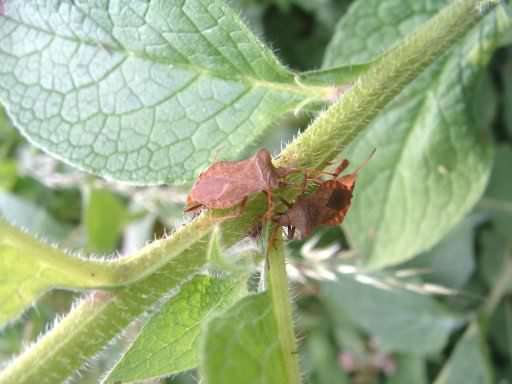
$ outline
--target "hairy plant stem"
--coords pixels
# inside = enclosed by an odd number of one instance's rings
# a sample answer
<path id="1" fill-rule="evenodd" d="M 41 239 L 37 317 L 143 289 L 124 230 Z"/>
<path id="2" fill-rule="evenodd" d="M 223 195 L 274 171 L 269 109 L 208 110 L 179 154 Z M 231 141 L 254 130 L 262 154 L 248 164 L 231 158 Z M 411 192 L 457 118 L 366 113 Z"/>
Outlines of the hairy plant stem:
<path id="1" fill-rule="evenodd" d="M 491 2 L 483 9 L 481 0 L 457 0 L 448 5 L 435 16 L 402 41 L 399 45 L 385 53 L 354 85 L 351 90 L 347 92 L 333 105 L 318 117 L 300 137 L 289 145 L 281 152 L 277 165 L 282 166 L 289 165 L 319 168 L 323 168 L 371 122 L 390 100 L 399 94 L 401 90 L 438 57 L 440 56 L 474 25 L 488 12 L 496 6 L 496 2 Z"/>
<path id="2" fill-rule="evenodd" d="M 268 246 L 267 255 L 267 266 L 268 286 L 270 293 L 273 308 L 273 312 L 277 327 L 280 346 L 283 352 L 288 380 L 288 384 L 300 384 L 300 374 L 298 360 L 298 351 L 296 338 L 294 332 L 293 325 L 292 306 L 290 298 L 288 285 L 284 247 L 282 239 L 277 238 Z"/>
<path id="3" fill-rule="evenodd" d="M 123 286 L 142 279 L 160 268 L 192 245 L 196 243 L 198 239 L 208 234 L 212 227 L 212 223 L 219 222 L 210 215 L 203 215 L 195 221 L 193 228 L 193 236 L 191 236 L 191 228 L 184 226 L 173 234 L 172 241 L 165 239 L 155 241 L 134 254 L 125 257 L 107 260 L 103 260 L 96 258 L 81 258 L 67 254 L 61 250 L 38 240 L 0 219 L 0 245 L 5 245 L 21 250 L 28 255 L 35 255 L 54 269 L 66 272 L 69 277 L 66 282 L 58 287 L 72 289 L 99 288 L 109 288 Z"/>
<path id="4" fill-rule="evenodd" d="M 147 259 L 154 257 L 158 260 L 166 257 L 168 262 L 153 273 L 130 285 L 105 291 L 96 291 L 83 300 L 59 323 L 3 370 L 0 373 L 0 384 L 51 384 L 63 382 L 83 365 L 88 360 L 102 350 L 109 341 L 127 327 L 131 322 L 147 313 L 164 298 L 170 299 L 179 292 L 180 287 L 191 279 L 194 275 L 203 271 L 208 262 L 207 258 L 208 236 L 202 236 L 201 228 L 208 221 L 212 222 L 206 227 L 211 228 L 220 221 L 213 215 L 203 215 L 190 224 L 183 227 L 170 237 L 158 241 L 159 246 L 155 247 L 153 243 L 144 248 L 136 254 L 144 253 Z M 246 235 L 251 226 L 255 216 L 260 215 L 264 212 L 264 197 L 260 197 L 238 218 L 225 223 L 222 227 L 224 245 L 229 246 Z M 195 244 L 177 255 L 173 250 L 173 243 L 177 233 L 195 238 Z"/>
<path id="5" fill-rule="evenodd" d="M 152 251 L 140 266 L 154 272 L 148 276 L 145 270 L 135 270 L 143 279 L 125 288 L 114 289 L 104 296 L 93 296 L 76 307 L 67 317 L 0 373 L 0 383 L 59 383 L 71 375 L 100 350 L 117 334 L 126 328 L 129 323 L 153 307 L 158 300 L 171 290 L 178 289 L 187 277 L 203 268 L 206 263 L 206 241 L 194 231 L 202 225 L 199 219 L 186 226 L 185 232 L 196 244 L 178 255 L 172 251 L 174 236 L 160 241 L 157 246 L 162 254 L 152 244 L 140 251 L 143 255 L 148 249 Z M 386 105 L 395 96 L 426 67 L 431 63 L 473 26 L 483 15 L 477 10 L 481 0 L 459 0 L 454 2 L 383 57 L 337 102 L 315 120 L 307 131 L 285 149 L 276 164 L 280 166 L 303 166 L 321 168 L 358 134 Z M 222 224 L 224 243 L 229 246 L 244 236 L 264 210 L 263 199 L 258 198 L 247 206 L 244 216 Z M 275 274 L 271 279 L 280 292 L 284 292 L 287 282 L 284 266 L 284 258 L 279 260 Z M 290 311 L 288 315 L 280 313 L 280 338 L 287 339 L 293 334 Z M 291 378 L 298 372 L 293 361 L 288 361 Z M 289 298 L 282 295 L 275 300 L 290 306 Z M 293 341 L 287 342 L 290 355 L 294 352 Z M 152 256 L 157 260 L 157 271 L 152 266 Z M 489 4 L 487 11 L 493 8 L 496 4 Z M 137 264 L 139 259 L 132 259 L 131 263 Z"/>

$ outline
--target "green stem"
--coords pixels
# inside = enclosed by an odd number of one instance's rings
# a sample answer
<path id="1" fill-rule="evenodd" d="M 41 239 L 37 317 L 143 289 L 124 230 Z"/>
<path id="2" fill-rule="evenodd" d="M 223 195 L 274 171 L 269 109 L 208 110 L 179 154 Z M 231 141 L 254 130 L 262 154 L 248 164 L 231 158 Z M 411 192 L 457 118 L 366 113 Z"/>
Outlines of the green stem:
<path id="1" fill-rule="evenodd" d="M 0 384 L 51 384 L 63 382 L 90 358 L 100 352 L 106 343 L 122 331 L 135 319 L 141 316 L 173 289 L 178 292 L 181 285 L 206 265 L 204 253 L 188 251 L 182 254 L 157 273 L 128 287 L 109 292 L 97 291 L 91 294 L 70 312 L 60 323 L 47 333 L 33 346 L 29 348 L 10 365 L 0 372 Z"/>
<path id="2" fill-rule="evenodd" d="M 63 382 L 88 360 L 102 350 L 107 343 L 136 319 L 151 311 L 154 305 L 172 292 L 177 293 L 182 284 L 186 283 L 195 274 L 202 272 L 207 264 L 207 237 L 199 238 L 199 226 L 213 227 L 211 223 L 207 225 L 206 218 L 199 218 L 169 237 L 150 244 L 136 254 L 143 258 L 167 260 L 157 271 L 126 287 L 115 288 L 107 292 L 95 292 L 76 307 L 56 326 L 42 337 L 36 344 L 25 351 L 12 363 L 0 372 L 0 384 L 51 384 Z M 253 217 L 264 212 L 263 197 L 252 206 L 249 206 L 241 217 L 223 224 L 224 244 L 228 247 L 246 235 L 252 224 Z M 177 255 L 174 249 L 175 236 L 193 236 L 196 243 Z M 219 223 L 214 218 L 210 217 L 211 222 Z M 162 255 L 152 256 L 153 251 Z"/>
<path id="3" fill-rule="evenodd" d="M 58 249 L 38 240 L 10 225 L 4 221 L 0 219 L 0 244 L 10 246 L 24 251 L 30 255 L 37 255 L 40 262 L 46 262 L 51 268 L 65 271 L 69 278 L 59 288 L 77 289 L 96 288 L 111 288 L 129 284 L 142 279 L 159 269 L 173 258 L 180 254 L 210 232 L 213 223 L 219 221 L 207 214 L 202 216 L 189 225 L 182 227 L 175 232 L 171 239 L 164 239 L 155 241 L 132 255 L 105 261 L 91 258 L 87 259 L 69 255 Z"/>
<path id="4" fill-rule="evenodd" d="M 267 272 L 268 282 L 272 303 L 273 311 L 276 322 L 279 341 L 284 355 L 284 360 L 288 378 L 288 384 L 299 384 L 301 380 L 298 361 L 298 351 L 296 339 L 293 328 L 292 306 L 289 292 L 286 268 L 285 256 L 283 243 L 281 239 L 276 239 L 269 247 L 267 254 Z"/>
<path id="5" fill-rule="evenodd" d="M 484 14 L 479 11 L 482 0 L 456 0 L 444 8 L 434 17 L 420 27 L 400 44 L 383 55 L 356 83 L 350 91 L 346 93 L 333 105 L 316 119 L 300 137 L 285 148 L 276 165 L 283 166 L 288 165 L 323 168 L 327 162 L 335 158 L 344 147 L 350 143 L 355 136 L 365 129 L 381 110 L 430 64 L 441 55 L 482 18 Z M 496 6 L 497 2 L 488 4 L 484 12 L 488 12 Z"/>
<path id="6" fill-rule="evenodd" d="M 85 259 L 69 255 L 62 251 L 43 242 L 36 239 L 4 221 L 0 219 L 0 245 L 12 247 L 21 250 L 26 255 L 38 258 L 38 262 L 47 264 L 51 268 L 65 271 L 70 278 L 65 283 L 65 288 L 88 288 L 95 287 L 98 281 L 107 281 L 111 279 L 111 272 L 105 270 L 106 263 L 99 261 Z"/>

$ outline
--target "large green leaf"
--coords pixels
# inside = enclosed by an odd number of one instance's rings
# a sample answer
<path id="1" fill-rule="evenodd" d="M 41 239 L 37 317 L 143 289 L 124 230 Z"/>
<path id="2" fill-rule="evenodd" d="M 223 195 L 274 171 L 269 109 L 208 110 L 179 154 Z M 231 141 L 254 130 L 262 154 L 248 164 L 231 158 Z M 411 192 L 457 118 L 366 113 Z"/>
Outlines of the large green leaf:
<path id="1" fill-rule="evenodd" d="M 378 56 L 387 49 L 392 47 L 399 39 L 414 31 L 416 27 L 430 18 L 448 1 L 444 0 L 432 0 L 428 1 L 422 0 L 359 0 L 354 2 L 342 19 L 338 23 L 335 33 L 330 42 L 324 58 L 324 67 L 355 64 L 363 64 Z"/>
<path id="2" fill-rule="evenodd" d="M 449 359 L 436 379 L 434 384 L 489 384 L 494 383 L 492 369 L 490 363 L 487 347 L 480 325 L 474 322 L 468 328 L 457 344 Z"/>
<path id="3" fill-rule="evenodd" d="M 430 250 L 421 254 L 416 258 L 398 266 L 401 269 L 414 269 L 427 271 L 422 280 L 435 284 L 454 289 L 460 289 L 468 282 L 475 269 L 475 228 L 483 219 L 475 214 L 466 218 L 451 231 L 437 244 Z"/>
<path id="4" fill-rule="evenodd" d="M 444 346 L 450 333 L 460 324 L 461 320 L 455 315 L 439 304 L 431 297 L 414 293 L 400 289 L 383 289 L 370 284 L 357 281 L 352 277 L 340 275 L 336 282 L 329 282 L 323 283 L 321 293 L 332 311 L 341 311 L 355 324 L 360 326 L 376 339 L 379 346 L 383 351 L 422 354 L 437 352 Z M 360 281 L 365 281 L 364 277 L 359 277 Z"/>
<path id="5" fill-rule="evenodd" d="M 404 261 L 434 245 L 455 225 L 480 197 L 488 179 L 492 162 L 492 147 L 483 130 L 489 123 L 489 111 L 493 110 L 492 98 L 488 97 L 475 103 L 474 96 L 489 87 L 479 87 L 480 73 L 496 43 L 499 29 L 498 13 L 491 13 L 454 49 L 439 59 L 401 93 L 379 116 L 348 150 L 347 156 L 357 165 L 376 147 L 376 155 L 362 172 L 356 189 L 353 207 L 346 221 L 346 227 L 352 242 L 368 259 L 369 266 L 379 267 Z M 420 22 L 432 15 L 445 1 L 433 1 L 372 0 L 356 2 L 342 22 L 331 45 L 331 52 L 326 59 L 325 65 L 343 65 L 371 60 L 385 47 L 391 45 Z"/>
<path id="6" fill-rule="evenodd" d="M 293 74 L 284 68 L 267 48 L 263 46 L 239 19 L 237 15 L 220 0 L 164 0 L 136 1 L 124 0 L 85 2 L 66 0 L 39 1 L 7 0 L 5 4 L 5 16 L 0 18 L 0 99 L 23 134 L 37 146 L 74 165 L 100 175 L 141 184 L 188 181 L 214 156 L 235 157 L 266 131 L 273 120 L 294 107 L 306 97 L 320 97 L 323 91 L 296 86 L 293 81 Z"/>
<path id="7" fill-rule="evenodd" d="M 140 334 L 130 348 L 107 378 L 105 383 L 114 383 L 121 382 L 125 383 L 136 382 L 180 372 L 197 366 L 197 343 L 201 326 L 211 314 L 230 304 L 241 295 L 246 279 L 239 279 L 225 278 L 218 279 L 205 276 L 198 276 L 180 288 L 180 293 L 164 304 L 155 315 L 144 326 Z"/>
<path id="8" fill-rule="evenodd" d="M 280 384 L 287 383 L 287 376 L 281 350 L 279 345 L 277 332 L 270 299 L 267 293 L 262 293 L 257 295 L 252 295 L 240 301 L 224 313 L 210 320 L 205 331 L 200 359 L 201 369 L 204 378 L 208 384 L 262 384 Z"/>

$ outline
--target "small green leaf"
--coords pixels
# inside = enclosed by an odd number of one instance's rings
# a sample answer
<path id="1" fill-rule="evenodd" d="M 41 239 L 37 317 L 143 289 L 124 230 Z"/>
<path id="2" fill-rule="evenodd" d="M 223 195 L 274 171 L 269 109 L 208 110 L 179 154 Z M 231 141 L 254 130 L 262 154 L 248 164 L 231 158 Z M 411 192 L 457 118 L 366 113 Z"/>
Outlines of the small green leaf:
<path id="1" fill-rule="evenodd" d="M 492 97 L 474 107 L 474 97 L 481 88 L 479 76 L 497 41 L 501 26 L 496 12 L 488 15 L 449 53 L 440 58 L 406 88 L 347 150 L 346 157 L 356 164 L 366 159 L 371 151 L 376 148 L 376 154 L 359 176 L 352 208 L 345 222 L 350 241 L 367 259 L 368 265 L 375 268 L 402 262 L 431 247 L 456 225 L 481 196 L 489 176 L 493 154 L 491 142 L 482 131 L 490 124 L 488 110 L 493 110 Z M 395 44 L 396 40 L 436 12 L 446 1 L 405 2 L 398 0 L 357 1 L 339 25 L 338 33 L 331 44 L 332 52 L 326 58 L 326 64 L 337 65 L 355 64 L 373 59 L 384 47 Z M 487 117 L 484 122 L 479 116 Z M 365 44 L 368 49 L 360 49 Z"/>
<path id="2" fill-rule="evenodd" d="M 188 181 L 215 156 L 234 158 L 239 155 L 260 136 L 269 130 L 272 122 L 307 98 L 323 98 L 324 89 L 299 87 L 293 82 L 293 76 L 247 28 L 233 11 L 220 0 L 156 0 L 135 2 L 126 0 L 87 2 L 67 0 L 43 3 L 33 0 L 5 0 L 5 16 L 0 16 L 0 102 L 6 105 L 9 114 L 22 133 L 38 147 L 74 165 L 99 175 L 141 184 Z"/>
<path id="3" fill-rule="evenodd" d="M 451 331 L 460 324 L 461 320 L 430 297 L 395 288 L 383 289 L 373 285 L 356 281 L 351 277 L 339 275 L 337 282 L 327 282 L 322 284 L 322 295 L 333 311 L 342 311 L 355 324 L 360 326 L 375 338 L 380 348 L 386 352 L 398 352 L 420 354 L 425 354 L 437 352 L 444 346 Z M 360 281 L 364 281 L 362 276 Z"/>
<path id="4" fill-rule="evenodd" d="M 200 360 L 201 373 L 208 384 L 280 384 L 287 383 L 287 378 L 282 352 L 279 346 L 278 337 L 270 299 L 267 293 L 262 293 L 244 298 L 223 314 L 211 319 L 208 323 L 203 336 Z"/>
<path id="5" fill-rule="evenodd" d="M 120 199 L 107 189 L 97 189 L 93 188 L 87 195 L 87 200 L 85 212 L 84 223 L 87 231 L 88 247 L 92 252 L 107 253 L 116 249 L 122 229 L 125 224 L 128 217 L 128 213 L 126 208 Z"/>
<path id="6" fill-rule="evenodd" d="M 179 293 L 163 305 L 155 315 L 149 319 L 134 342 L 106 379 L 105 383 L 130 383 L 165 376 L 196 367 L 198 360 L 197 351 L 197 343 L 201 326 L 211 314 L 229 305 L 243 294 L 243 287 L 247 278 L 226 278 L 218 279 L 205 276 L 197 276 L 188 283 L 181 287 Z"/>
<path id="7" fill-rule="evenodd" d="M 457 344 L 448 361 L 433 384 L 490 384 L 495 383 L 492 372 L 485 339 L 482 333 L 481 326 L 474 321 L 468 328 Z"/>
<path id="8" fill-rule="evenodd" d="M 220 267 L 228 265 L 223 254 L 224 254 L 223 250 L 224 248 L 222 245 L 222 232 L 220 226 L 216 226 L 212 229 L 208 243 L 207 252 L 207 260 L 215 266 L 219 266 Z"/>

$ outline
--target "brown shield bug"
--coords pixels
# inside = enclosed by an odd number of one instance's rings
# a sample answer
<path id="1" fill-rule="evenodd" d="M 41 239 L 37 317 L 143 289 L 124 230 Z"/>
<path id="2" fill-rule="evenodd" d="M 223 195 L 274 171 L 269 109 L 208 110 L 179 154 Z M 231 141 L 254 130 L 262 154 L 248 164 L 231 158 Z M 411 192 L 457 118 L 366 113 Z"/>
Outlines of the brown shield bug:
<path id="1" fill-rule="evenodd" d="M 255 193 L 262 192 L 266 193 L 268 206 L 266 217 L 270 215 L 272 208 L 272 191 L 285 183 L 284 178 L 291 173 L 300 171 L 292 168 L 273 167 L 271 154 L 265 149 L 259 149 L 255 155 L 248 159 L 239 161 L 220 161 L 213 164 L 206 170 L 200 174 L 187 198 L 186 213 L 203 207 L 214 209 L 223 209 L 233 207 L 241 203 L 243 207 L 248 197 Z"/>
<path id="2" fill-rule="evenodd" d="M 284 202 L 290 208 L 285 212 L 274 219 L 279 225 L 288 227 L 288 237 L 293 239 L 295 228 L 299 230 L 302 237 L 306 237 L 315 229 L 321 225 L 337 225 L 342 223 L 351 205 L 351 201 L 358 172 L 365 166 L 373 155 L 375 149 L 366 161 L 362 164 L 353 172 L 347 175 L 337 178 L 349 164 L 348 160 L 343 160 L 339 167 L 331 174 L 333 179 L 325 181 L 320 181 L 317 190 L 307 196 L 303 194 L 297 199 L 293 205 Z"/>

